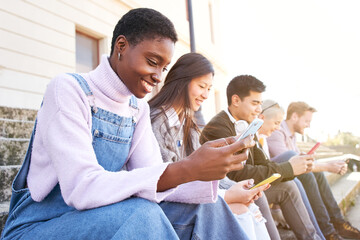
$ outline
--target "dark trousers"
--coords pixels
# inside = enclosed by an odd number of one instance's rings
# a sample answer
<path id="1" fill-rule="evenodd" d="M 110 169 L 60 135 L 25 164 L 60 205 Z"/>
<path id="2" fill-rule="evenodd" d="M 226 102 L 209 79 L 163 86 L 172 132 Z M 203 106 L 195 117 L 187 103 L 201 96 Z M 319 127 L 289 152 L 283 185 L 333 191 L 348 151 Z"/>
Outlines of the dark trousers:
<path id="1" fill-rule="evenodd" d="M 339 208 L 324 174 L 321 172 L 317 173 L 309 173 L 298 176 L 298 178 L 302 183 L 307 195 L 321 230 L 325 236 L 330 234 L 335 231 L 334 227 L 332 223 L 336 222 L 340 222 L 344 221 L 340 208 Z"/>

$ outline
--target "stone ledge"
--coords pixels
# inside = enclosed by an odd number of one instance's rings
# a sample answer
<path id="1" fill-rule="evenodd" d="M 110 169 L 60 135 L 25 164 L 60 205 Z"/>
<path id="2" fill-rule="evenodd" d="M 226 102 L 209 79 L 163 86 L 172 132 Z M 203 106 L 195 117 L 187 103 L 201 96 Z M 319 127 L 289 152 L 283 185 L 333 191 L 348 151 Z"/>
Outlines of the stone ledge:
<path id="1" fill-rule="evenodd" d="M 37 110 L 32 109 L 14 108 L 2 106 L 0 106 L 0 118 L 5 118 L 10 119 L 34 121 L 36 117 L 37 113 Z"/>
<path id="2" fill-rule="evenodd" d="M 6 138 L 0 137 L 0 165 L 4 166 L 5 165 L 17 165 L 22 164 L 25 155 L 28 147 L 29 141 L 29 139 L 22 139 Z"/>
<path id="3" fill-rule="evenodd" d="M 331 189 L 333 193 L 334 197 L 342 211 L 343 215 L 345 215 L 350 206 L 354 203 L 356 197 L 360 190 L 360 172 L 352 172 L 344 175 L 335 183 L 331 186 Z"/>
<path id="4" fill-rule="evenodd" d="M 34 121 L 28 121 L 16 120 L 0 118 L 0 137 L 7 138 L 30 138 L 34 125 Z"/>
<path id="5" fill-rule="evenodd" d="M 11 202 L 1 202 L 0 205 L 0 236 L 6 222 L 7 216 L 8 218 L 8 214 L 10 203 Z"/>
<path id="6" fill-rule="evenodd" d="M 11 186 L 13 181 L 21 166 L 22 165 L 15 165 L 11 166 L 0 166 L 0 202 L 7 201 L 9 201 L 11 198 L 12 191 L 11 190 Z"/>

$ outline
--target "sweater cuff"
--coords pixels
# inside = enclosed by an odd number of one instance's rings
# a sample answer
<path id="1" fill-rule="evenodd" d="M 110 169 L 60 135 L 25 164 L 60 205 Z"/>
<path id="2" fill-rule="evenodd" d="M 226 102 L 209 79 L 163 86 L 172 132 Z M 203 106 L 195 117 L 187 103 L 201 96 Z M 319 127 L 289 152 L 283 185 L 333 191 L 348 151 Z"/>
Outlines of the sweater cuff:
<path id="1" fill-rule="evenodd" d="M 191 204 L 212 203 L 216 203 L 218 195 L 217 191 L 218 187 L 218 181 L 212 181 L 208 182 L 200 181 L 194 181 L 183 184 L 179 185 L 172 194 L 165 198 L 165 201 L 176 202 L 187 203 Z"/>
<path id="2" fill-rule="evenodd" d="M 282 175 L 282 179 L 290 180 L 294 178 L 295 177 L 294 174 L 293 169 L 290 163 L 289 162 L 285 162 L 283 163 L 279 163 L 279 168 L 280 172 L 278 172 Z"/>
<path id="3" fill-rule="evenodd" d="M 152 168 L 152 171 L 147 171 L 139 174 L 139 176 L 143 176 L 146 180 L 146 184 L 144 184 L 144 190 L 140 191 L 136 194 L 134 194 L 138 197 L 144 198 L 158 203 L 162 201 L 168 196 L 172 194 L 176 191 L 176 188 L 172 188 L 162 192 L 157 192 L 157 184 L 161 176 L 166 169 L 169 164 L 170 163 L 163 163 L 163 164 L 155 166 L 150 167 L 148 168 Z M 142 169 L 138 169 L 139 172 Z M 146 169 L 145 167 L 144 170 Z"/>

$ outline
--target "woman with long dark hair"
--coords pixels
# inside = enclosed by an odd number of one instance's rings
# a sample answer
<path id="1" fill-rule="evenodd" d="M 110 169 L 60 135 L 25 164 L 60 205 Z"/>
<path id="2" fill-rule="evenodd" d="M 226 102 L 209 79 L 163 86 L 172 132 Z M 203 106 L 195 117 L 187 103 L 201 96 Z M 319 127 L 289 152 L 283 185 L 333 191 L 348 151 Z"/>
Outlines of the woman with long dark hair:
<path id="1" fill-rule="evenodd" d="M 229 147 L 221 140 L 205 144 L 192 156 L 181 162 L 168 164 L 163 162 L 158 144 L 151 129 L 149 107 L 144 97 L 162 80 L 162 74 L 170 63 L 173 55 L 177 36 L 174 26 L 170 20 L 158 11 L 146 8 L 137 8 L 129 11 L 122 17 L 114 28 L 110 55 L 102 55 L 100 65 L 90 73 L 74 74 L 60 74 L 51 81 L 47 88 L 42 106 L 38 113 L 35 125 L 24 162 L 12 185 L 12 194 L 8 218 L 1 236 L 0 240 L 30 239 L 45 240 L 52 239 L 114 239 L 248 239 L 240 226 L 223 222 L 211 216 L 223 216 L 232 215 L 225 202 L 215 201 L 217 195 L 216 191 L 198 191 L 198 204 L 191 205 L 178 202 L 186 202 L 182 195 L 177 197 L 177 190 L 182 184 L 198 180 L 211 180 L 223 178 L 228 171 L 239 169 L 246 158 L 245 154 L 233 156 L 235 152 L 250 147 L 254 144 L 250 138 L 237 142 L 228 137 Z M 205 220 L 195 224 L 190 220 L 195 216 L 200 216 Z M 158 204 L 168 198 L 174 203 Z M 180 215 L 182 219 L 173 219 Z M 214 204 L 200 204 L 214 202 Z"/>
<path id="2" fill-rule="evenodd" d="M 149 102 L 151 110 L 151 117 L 153 130 L 159 143 L 164 162 L 177 162 L 184 158 L 200 147 L 199 139 L 200 131 L 194 119 L 194 112 L 198 110 L 203 102 L 207 99 L 211 88 L 214 75 L 214 70 L 210 61 L 199 53 L 189 53 L 180 57 L 171 69 L 165 79 L 164 85 L 158 94 L 153 97 Z M 270 239 L 261 214 L 257 207 L 253 202 L 258 198 L 262 191 L 266 189 L 268 185 L 252 190 L 247 190 L 253 183 L 252 179 L 236 183 L 226 178 L 220 181 L 220 187 L 227 190 L 219 191 L 219 195 L 222 195 L 224 199 L 228 204 L 234 215 L 238 221 L 247 234 L 250 239 Z M 196 197 L 197 191 L 183 193 L 190 202 Z M 201 181 L 192 183 L 201 185 Z M 207 187 L 213 187 L 213 185 Z"/>

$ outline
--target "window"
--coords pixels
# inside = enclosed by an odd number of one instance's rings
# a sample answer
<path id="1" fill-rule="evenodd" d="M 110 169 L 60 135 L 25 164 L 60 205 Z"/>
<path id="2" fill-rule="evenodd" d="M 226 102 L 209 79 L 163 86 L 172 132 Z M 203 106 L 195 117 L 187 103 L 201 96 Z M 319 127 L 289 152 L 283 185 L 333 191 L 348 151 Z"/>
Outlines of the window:
<path id="1" fill-rule="evenodd" d="M 99 63 L 99 40 L 82 33 L 78 32 L 76 32 L 76 72 L 88 72 L 96 68 Z"/>

